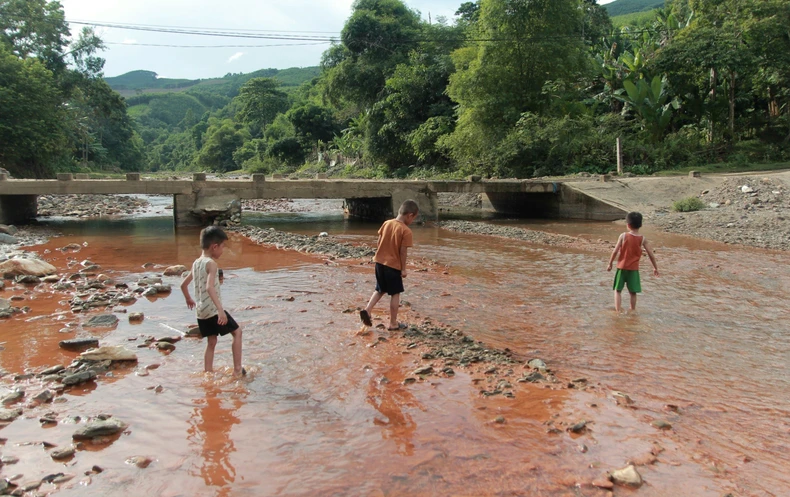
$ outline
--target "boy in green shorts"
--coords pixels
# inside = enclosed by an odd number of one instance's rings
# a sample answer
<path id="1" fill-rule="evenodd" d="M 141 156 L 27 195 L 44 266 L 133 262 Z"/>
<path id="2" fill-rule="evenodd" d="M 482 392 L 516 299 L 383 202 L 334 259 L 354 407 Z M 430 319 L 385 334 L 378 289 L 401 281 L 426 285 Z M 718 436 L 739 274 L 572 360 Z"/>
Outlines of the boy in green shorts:
<path id="1" fill-rule="evenodd" d="M 639 266 L 643 247 L 649 257 L 654 269 L 653 276 L 659 276 L 656 259 L 645 237 L 638 234 L 642 224 L 642 215 L 637 212 L 631 212 L 627 214 L 626 220 L 628 231 L 620 235 L 610 258 L 607 271 L 611 271 L 613 263 L 619 252 L 619 257 L 613 287 L 615 294 L 615 312 L 621 312 L 622 290 L 626 285 L 630 294 L 630 310 L 636 310 L 637 294 L 641 292 L 641 288 L 639 272 Z"/>

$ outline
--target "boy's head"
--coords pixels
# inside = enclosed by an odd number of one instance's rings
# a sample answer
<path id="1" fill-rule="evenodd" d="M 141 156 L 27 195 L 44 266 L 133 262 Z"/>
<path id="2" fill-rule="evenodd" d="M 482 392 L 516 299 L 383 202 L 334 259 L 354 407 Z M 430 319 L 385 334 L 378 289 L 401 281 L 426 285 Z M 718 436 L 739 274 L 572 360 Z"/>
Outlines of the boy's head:
<path id="1" fill-rule="evenodd" d="M 403 202 L 400 207 L 398 213 L 399 217 L 403 218 L 403 222 L 407 225 L 411 224 L 414 220 L 419 214 L 419 207 L 417 203 L 413 200 L 410 199 Z"/>
<path id="2" fill-rule="evenodd" d="M 641 228 L 643 219 L 641 213 L 637 212 L 629 212 L 626 217 L 626 222 L 629 227 L 633 229 L 637 229 Z"/>
<path id="3" fill-rule="evenodd" d="M 222 250 L 224 247 L 224 243 L 228 238 L 225 232 L 220 228 L 216 226 L 210 226 L 201 230 L 200 238 L 201 248 L 210 254 L 212 258 L 217 258 L 222 255 Z"/>

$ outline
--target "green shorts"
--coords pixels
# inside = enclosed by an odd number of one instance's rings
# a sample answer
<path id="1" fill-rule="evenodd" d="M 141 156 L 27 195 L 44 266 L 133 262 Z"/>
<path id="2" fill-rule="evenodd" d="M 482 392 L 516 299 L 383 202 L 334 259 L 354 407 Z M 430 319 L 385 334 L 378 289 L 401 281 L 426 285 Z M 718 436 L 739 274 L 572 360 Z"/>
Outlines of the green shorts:
<path id="1" fill-rule="evenodd" d="M 614 280 L 613 289 L 618 292 L 621 292 L 626 285 L 629 292 L 632 293 L 641 293 L 641 286 L 639 272 L 638 270 L 629 270 L 617 269 Z"/>

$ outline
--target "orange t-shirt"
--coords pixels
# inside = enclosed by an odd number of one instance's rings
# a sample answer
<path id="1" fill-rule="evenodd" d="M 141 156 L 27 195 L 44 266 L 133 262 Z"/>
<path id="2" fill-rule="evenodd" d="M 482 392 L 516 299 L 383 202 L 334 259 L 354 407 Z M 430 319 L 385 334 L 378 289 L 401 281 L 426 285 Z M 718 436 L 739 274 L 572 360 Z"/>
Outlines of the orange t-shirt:
<path id="1" fill-rule="evenodd" d="M 621 245 L 617 268 L 625 270 L 639 270 L 639 264 L 642 254 L 642 246 L 644 237 L 640 235 L 635 235 L 629 232 L 624 234 L 622 247 Z"/>
<path id="2" fill-rule="evenodd" d="M 405 224 L 396 219 L 392 219 L 385 222 L 378 231 L 379 237 L 377 251 L 374 257 L 374 261 L 397 270 L 402 270 L 401 264 L 400 253 L 401 247 L 411 247 L 413 243 L 412 232 L 410 228 Z"/>

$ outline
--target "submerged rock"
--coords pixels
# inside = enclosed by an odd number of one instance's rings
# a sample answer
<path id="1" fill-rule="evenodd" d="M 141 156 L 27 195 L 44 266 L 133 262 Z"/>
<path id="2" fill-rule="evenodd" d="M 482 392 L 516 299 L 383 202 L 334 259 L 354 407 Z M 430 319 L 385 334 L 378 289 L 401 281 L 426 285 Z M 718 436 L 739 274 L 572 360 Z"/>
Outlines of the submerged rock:
<path id="1" fill-rule="evenodd" d="M 62 383 L 63 385 L 68 386 L 76 385 L 92 380 L 96 378 L 96 372 L 90 370 L 86 370 L 88 371 L 83 371 L 69 375 L 63 378 Z"/>

